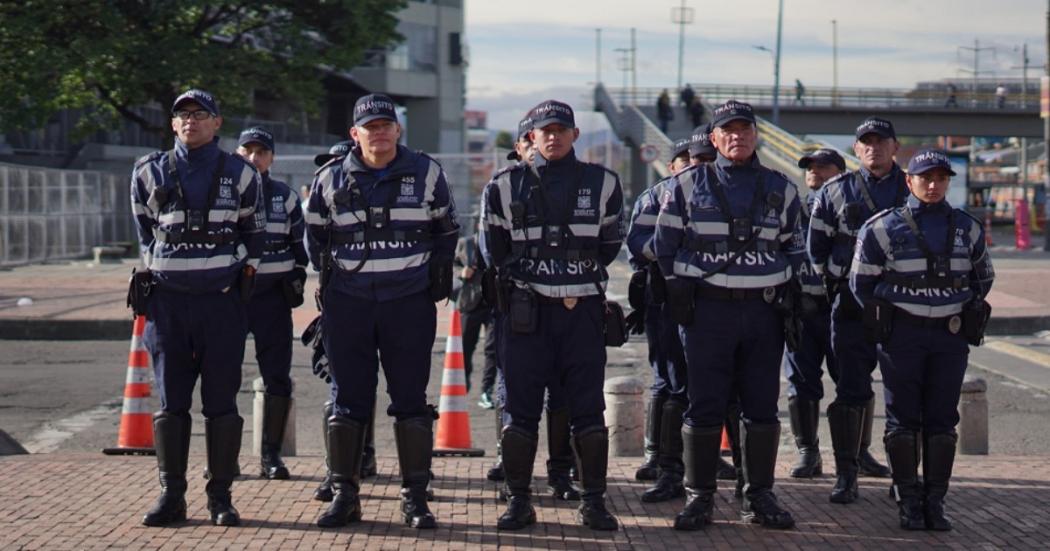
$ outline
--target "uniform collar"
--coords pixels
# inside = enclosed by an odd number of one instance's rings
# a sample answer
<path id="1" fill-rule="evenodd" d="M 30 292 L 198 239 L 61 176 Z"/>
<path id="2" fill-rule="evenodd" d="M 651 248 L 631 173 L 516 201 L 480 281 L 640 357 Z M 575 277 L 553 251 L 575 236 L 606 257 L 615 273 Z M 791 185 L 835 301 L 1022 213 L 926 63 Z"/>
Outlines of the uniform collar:
<path id="1" fill-rule="evenodd" d="M 869 170 L 862 166 L 859 171 L 865 182 L 877 184 L 884 182 L 897 177 L 902 172 L 899 166 L 894 162 L 889 172 L 881 178 L 876 178 Z"/>
<path id="2" fill-rule="evenodd" d="M 542 155 L 538 153 L 534 156 L 534 165 L 537 170 L 542 168 L 557 171 L 557 170 L 574 166 L 576 161 L 575 152 L 573 147 L 566 156 L 560 159 L 552 161 L 548 160 Z"/>
<path id="3" fill-rule="evenodd" d="M 177 158 L 190 164 L 205 163 L 209 163 L 215 160 L 218 156 L 220 151 L 219 146 L 219 137 L 213 137 L 212 142 L 191 150 L 179 139 L 175 139 L 175 152 Z"/>
<path id="4" fill-rule="evenodd" d="M 399 144 L 397 147 L 397 152 L 393 160 L 385 167 L 381 169 L 374 169 L 365 164 L 360 155 L 360 151 L 359 147 L 354 148 L 343 160 L 343 167 L 344 171 L 388 174 L 401 169 L 404 162 L 409 156 L 410 150 Z"/>
<path id="5" fill-rule="evenodd" d="M 936 203 L 927 203 L 920 201 L 915 195 L 910 194 L 905 205 L 916 214 L 931 213 L 939 213 L 946 212 L 951 209 L 951 207 L 946 198 Z"/>
<path id="6" fill-rule="evenodd" d="M 725 157 L 720 152 L 714 162 L 715 166 L 723 170 L 738 170 L 742 168 L 751 169 L 757 168 L 761 166 L 757 153 L 753 153 L 750 159 L 742 164 L 738 165 L 734 164 L 734 162 Z"/>

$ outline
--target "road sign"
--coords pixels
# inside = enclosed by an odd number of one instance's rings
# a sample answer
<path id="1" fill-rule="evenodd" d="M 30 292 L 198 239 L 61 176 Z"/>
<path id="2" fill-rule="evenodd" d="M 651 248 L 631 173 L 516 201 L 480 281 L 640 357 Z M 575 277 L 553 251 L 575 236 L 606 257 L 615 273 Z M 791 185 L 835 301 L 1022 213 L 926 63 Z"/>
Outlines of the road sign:
<path id="1" fill-rule="evenodd" d="M 641 160 L 644 162 L 649 163 L 657 160 L 659 153 L 657 147 L 653 145 L 649 144 L 643 144 L 640 148 L 639 152 Z"/>

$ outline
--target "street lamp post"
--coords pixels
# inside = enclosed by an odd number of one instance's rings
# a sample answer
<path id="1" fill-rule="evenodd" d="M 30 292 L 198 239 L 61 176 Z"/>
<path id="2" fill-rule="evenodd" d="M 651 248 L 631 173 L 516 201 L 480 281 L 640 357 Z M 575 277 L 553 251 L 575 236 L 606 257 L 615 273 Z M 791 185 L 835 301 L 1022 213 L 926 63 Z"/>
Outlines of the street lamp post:
<path id="1" fill-rule="evenodd" d="M 776 83 L 778 83 L 777 67 L 776 56 L 773 50 L 765 46 L 759 45 L 752 45 L 753 49 L 770 53 L 774 68 L 774 83 L 775 81 L 774 89 L 772 94 L 774 109 L 777 109 L 778 98 L 776 88 Z M 775 112 L 778 116 L 778 112 Z"/>
<path id="2" fill-rule="evenodd" d="M 837 106 L 838 101 L 838 51 L 837 28 L 837 20 L 831 19 L 833 39 L 832 43 L 833 63 L 833 75 L 832 98 L 831 100 L 832 106 Z"/>
<path id="3" fill-rule="evenodd" d="M 774 79 L 773 102 L 772 121 L 774 125 L 779 126 L 779 96 L 780 68 L 782 36 L 783 8 L 783 0 L 779 0 L 778 3 L 776 49 L 774 65 Z"/>
<path id="4" fill-rule="evenodd" d="M 623 74 L 623 84 L 621 90 L 621 108 L 627 105 L 628 77 L 628 73 L 631 69 L 631 65 L 630 48 L 617 48 L 613 50 L 621 55 L 621 57 L 617 59 L 618 67 Z"/>
<path id="5" fill-rule="evenodd" d="M 686 7 L 686 0 L 681 0 L 681 6 L 672 8 L 671 17 L 672 23 L 679 25 L 678 64 L 678 73 L 677 84 L 679 91 L 682 87 L 683 81 L 684 36 L 684 31 L 685 25 L 693 23 L 694 19 L 694 9 Z"/>

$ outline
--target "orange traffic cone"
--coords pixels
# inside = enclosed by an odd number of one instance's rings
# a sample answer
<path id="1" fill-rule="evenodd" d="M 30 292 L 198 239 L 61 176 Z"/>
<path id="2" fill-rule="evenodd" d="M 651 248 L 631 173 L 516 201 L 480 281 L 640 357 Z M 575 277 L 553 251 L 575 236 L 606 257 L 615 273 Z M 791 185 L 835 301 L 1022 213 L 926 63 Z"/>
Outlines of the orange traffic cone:
<path id="1" fill-rule="evenodd" d="M 985 211 L 984 226 L 986 246 L 993 246 L 994 244 L 992 236 L 992 209 L 986 206 Z"/>
<path id="2" fill-rule="evenodd" d="M 728 433 L 724 426 L 723 427 L 721 445 L 721 451 L 720 449 L 722 455 L 731 455 L 732 451 L 731 443 L 729 439 Z"/>
<path id="3" fill-rule="evenodd" d="M 439 416 L 433 456 L 458 456 L 479 457 L 484 456 L 484 450 L 472 447 L 469 413 L 467 409 L 467 396 L 461 330 L 460 313 L 453 302 L 449 331 L 445 348 L 444 366 L 439 407 Z"/>
<path id="4" fill-rule="evenodd" d="M 150 357 L 142 342 L 146 320 L 144 316 L 136 316 L 133 327 L 126 380 L 117 447 L 102 449 L 103 453 L 109 455 L 155 455 L 152 419 L 152 412 L 146 400 L 151 396 L 150 387 Z"/>

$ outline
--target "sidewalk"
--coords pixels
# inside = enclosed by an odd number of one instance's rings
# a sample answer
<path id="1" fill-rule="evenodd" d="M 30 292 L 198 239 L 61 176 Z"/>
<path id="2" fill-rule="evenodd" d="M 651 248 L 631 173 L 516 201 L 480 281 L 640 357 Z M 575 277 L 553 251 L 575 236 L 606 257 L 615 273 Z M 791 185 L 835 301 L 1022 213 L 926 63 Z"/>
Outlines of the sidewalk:
<path id="1" fill-rule="evenodd" d="M 0 339 L 69 340 L 90 340 L 129 339 L 132 315 L 125 305 L 128 276 L 138 260 L 126 260 L 122 263 L 96 265 L 91 262 L 80 261 L 60 264 L 33 265 L 0 272 Z M 1050 328 L 1050 253 L 1040 250 L 1019 251 L 1004 244 L 1013 242 L 996 232 L 997 245 L 991 249 L 997 277 L 989 299 L 994 311 L 988 334 L 1029 334 Z M 295 330 L 298 335 L 317 314 L 312 298 L 317 279 L 313 273 L 307 282 L 307 303 L 294 311 Z M 626 263 L 618 261 L 621 269 L 614 270 L 611 294 L 625 296 L 628 271 Z M 19 299 L 32 299 L 32 305 L 18 306 Z"/>
<path id="2" fill-rule="evenodd" d="M 631 479 L 638 458 L 613 458 L 610 463 L 609 505 L 622 522 L 619 531 L 602 533 L 575 526 L 574 506 L 542 495 L 545 482 L 540 478 L 535 484 L 538 524 L 518 532 L 498 532 L 493 525 L 504 506 L 496 500 L 495 484 L 483 479 L 490 459 L 447 458 L 434 460 L 436 501 L 431 504 L 440 525 L 436 531 L 418 531 L 404 526 L 400 518 L 395 458 L 382 456 L 379 463 L 380 476 L 363 483 L 364 522 L 341 529 L 320 529 L 313 525 L 323 505 L 311 499 L 313 489 L 322 474 L 318 457 L 289 458 L 291 481 L 266 481 L 248 476 L 234 484 L 234 501 L 242 515 L 243 525 L 231 528 L 212 527 L 208 521 L 200 473 L 205 459 L 197 454 L 190 457 L 189 521 L 178 528 L 145 528 L 139 522 L 158 494 L 155 460 L 144 457 L 106 457 L 101 454 L 46 454 L 0 457 L 0 549 L 92 549 L 114 547 L 137 549 L 274 549 L 346 547 L 357 549 L 495 549 L 503 546 L 524 549 L 781 549 L 848 548 L 855 549 L 913 548 L 992 549 L 1010 548 L 1043 549 L 1050 538 L 1050 523 L 1044 513 L 1050 505 L 1050 462 L 1044 457 L 959 457 L 949 495 L 948 512 L 956 527 L 951 533 L 909 532 L 898 529 L 895 506 L 886 495 L 888 480 L 861 479 L 862 500 L 850 506 L 832 505 L 827 500 L 833 477 L 801 482 L 786 478 L 788 463 L 783 457 L 778 465 L 778 497 L 795 515 L 798 525 L 794 531 L 775 531 L 741 523 L 729 483 L 721 482 L 716 501 L 715 524 L 702 532 L 691 533 L 672 531 L 672 519 L 683 503 L 642 504 L 639 497 L 646 486 Z M 242 456 L 243 472 L 254 473 L 255 459 Z"/>

